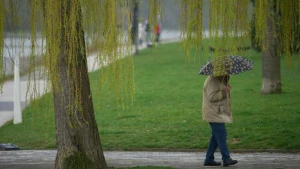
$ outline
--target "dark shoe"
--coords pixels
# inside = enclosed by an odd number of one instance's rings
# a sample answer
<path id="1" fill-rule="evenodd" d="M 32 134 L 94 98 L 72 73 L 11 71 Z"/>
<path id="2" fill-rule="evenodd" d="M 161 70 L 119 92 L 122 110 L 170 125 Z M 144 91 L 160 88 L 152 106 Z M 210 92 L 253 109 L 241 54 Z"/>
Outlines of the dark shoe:
<path id="1" fill-rule="evenodd" d="M 226 167 L 230 165 L 233 165 L 237 163 L 238 161 L 237 160 L 233 160 L 230 158 L 228 158 L 225 162 L 224 160 L 223 166 Z"/>
<path id="2" fill-rule="evenodd" d="M 205 161 L 204 166 L 220 166 L 221 164 L 221 163 L 214 161 L 212 162 L 206 162 Z"/>

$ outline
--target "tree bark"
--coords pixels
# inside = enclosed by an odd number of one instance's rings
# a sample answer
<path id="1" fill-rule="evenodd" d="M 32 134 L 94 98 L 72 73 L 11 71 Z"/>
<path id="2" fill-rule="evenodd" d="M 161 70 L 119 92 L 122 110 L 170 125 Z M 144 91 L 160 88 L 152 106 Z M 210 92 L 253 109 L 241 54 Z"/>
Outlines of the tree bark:
<path id="1" fill-rule="evenodd" d="M 139 53 L 139 33 L 138 29 L 139 29 L 138 23 L 139 11 L 139 4 L 138 0 L 134 0 L 133 3 L 133 16 L 132 35 L 132 39 L 133 43 L 135 46 L 135 53 L 133 54 L 138 55 Z"/>
<path id="2" fill-rule="evenodd" d="M 104 169 L 108 167 L 104 156 L 97 125 L 95 118 L 88 74 L 86 58 L 84 32 L 82 26 L 82 16 L 79 1 L 62 0 L 60 9 L 61 11 L 60 15 L 61 21 L 56 25 L 51 25 L 54 27 L 61 25 L 60 47 L 60 51 L 57 57 L 58 62 L 56 67 L 58 74 L 52 76 L 58 77 L 58 88 L 53 87 L 55 112 L 56 133 L 57 147 L 57 154 L 55 162 L 55 169 L 80 169 L 84 168 L 95 169 Z M 72 20 L 70 9 L 71 5 L 75 10 L 77 17 L 75 23 Z M 73 61 L 68 60 L 71 53 Z M 75 24 L 76 25 L 72 27 L 71 24 Z M 71 29 L 75 27 L 72 31 L 71 35 Z M 76 49 L 72 49 L 75 45 Z"/>
<path id="3" fill-rule="evenodd" d="M 278 51 L 277 51 L 279 48 L 278 37 L 275 36 L 277 31 L 279 30 L 279 26 L 277 21 L 278 19 L 278 14 L 274 11 L 274 7 L 272 6 L 273 7 L 269 7 L 269 15 L 265 16 L 267 17 L 267 22 L 266 35 L 264 43 L 264 46 L 267 48 L 263 50 L 262 59 L 262 74 L 263 78 L 262 83 L 262 87 L 261 94 L 265 95 L 270 94 L 278 94 L 282 92 L 281 76 L 280 65 L 280 56 Z"/>

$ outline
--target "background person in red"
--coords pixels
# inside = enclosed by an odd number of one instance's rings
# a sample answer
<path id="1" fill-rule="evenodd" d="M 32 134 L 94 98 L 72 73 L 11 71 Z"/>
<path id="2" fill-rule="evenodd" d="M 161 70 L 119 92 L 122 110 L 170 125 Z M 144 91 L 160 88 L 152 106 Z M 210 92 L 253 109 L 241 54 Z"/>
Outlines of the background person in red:
<path id="1" fill-rule="evenodd" d="M 158 23 L 155 28 L 156 40 L 156 42 L 159 42 L 160 40 L 161 29 L 161 25 Z"/>

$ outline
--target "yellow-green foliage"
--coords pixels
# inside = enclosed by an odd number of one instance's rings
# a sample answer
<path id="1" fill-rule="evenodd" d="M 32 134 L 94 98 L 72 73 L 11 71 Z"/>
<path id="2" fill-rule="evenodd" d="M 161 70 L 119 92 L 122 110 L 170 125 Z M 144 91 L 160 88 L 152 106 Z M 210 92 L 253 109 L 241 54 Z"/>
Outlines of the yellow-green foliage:
<path id="1" fill-rule="evenodd" d="M 186 0 L 185 1 L 181 1 L 181 14 L 180 18 L 181 26 L 181 33 L 182 31 L 181 37 L 183 41 L 183 46 L 186 52 L 186 55 L 189 60 L 190 53 L 190 49 L 195 43 L 197 51 L 201 47 L 202 33 L 202 1 Z"/>
<path id="2" fill-rule="evenodd" d="M 243 0 L 209 0 L 209 38 L 213 40 L 211 45 L 215 48 L 215 57 L 222 60 L 224 55 L 237 54 L 239 45 L 244 45 L 246 40 L 250 35 L 249 33 L 250 27 L 250 19 L 248 15 L 249 1 Z M 203 6 L 202 1 L 187 0 L 183 0 L 181 3 L 181 19 L 180 17 L 181 24 L 182 38 L 187 57 L 189 59 L 190 52 L 190 48 L 195 45 L 196 51 L 202 49 L 201 42 L 204 37 L 202 27 L 202 10 Z M 223 72 L 225 67 L 223 61 L 217 61 L 218 65 L 214 65 L 216 75 L 220 74 L 216 72 Z M 204 56 L 198 56 L 201 57 L 206 57 Z"/>
<path id="3" fill-rule="evenodd" d="M 266 37 L 265 32 L 266 34 L 266 24 L 267 20 L 266 16 L 268 15 L 267 4 L 268 3 L 267 0 L 262 0 L 260 1 L 255 1 L 255 6 L 254 10 L 255 18 L 255 28 L 256 32 L 255 36 L 256 42 L 259 46 L 262 46 L 263 45 L 263 41 Z M 264 48 L 263 50 L 265 50 Z"/>
<path id="4" fill-rule="evenodd" d="M 265 42 L 267 30 L 267 16 L 271 16 L 273 26 L 277 26 L 276 32 L 272 35 L 279 39 L 278 52 L 286 56 L 287 60 L 290 61 L 291 53 L 299 49 L 299 44 L 295 47 L 295 37 L 298 37 L 299 42 L 299 26 L 300 0 L 289 0 L 285 1 L 281 0 L 256 0 L 252 11 L 249 10 L 252 9 L 250 0 L 209 0 L 209 38 L 212 39 L 211 44 L 215 50 L 214 58 L 218 60 L 224 56 L 233 55 L 239 55 L 238 51 L 239 47 L 245 47 L 248 38 L 250 40 L 250 22 L 251 18 L 250 12 L 254 12 L 255 20 L 255 28 L 256 32 L 255 39 L 258 46 L 259 46 L 265 51 L 268 47 Z M 181 9 L 180 25 L 181 27 L 183 46 L 186 52 L 187 60 L 190 56 L 190 50 L 195 44 L 196 51 L 201 49 L 201 41 L 204 37 L 202 33 L 202 9 L 205 1 L 182 0 L 180 5 Z M 214 65 L 215 72 L 222 72 L 224 65 Z M 275 18 L 276 15 L 271 12 L 280 14 L 279 18 Z M 215 63 L 223 63 L 221 60 Z M 274 8 L 272 12 L 268 9 Z M 198 56 L 202 58 L 206 56 Z"/>
<path id="5" fill-rule="evenodd" d="M 281 38 L 283 41 L 281 42 L 283 47 L 282 48 L 283 51 L 286 56 L 288 62 L 292 61 L 291 60 L 291 55 L 295 50 L 299 50 L 300 48 L 299 40 L 300 38 L 300 0 L 295 0 L 293 1 L 285 2 L 281 1 L 277 1 L 278 11 L 282 14 L 281 18 L 282 32 Z M 292 45 L 296 39 L 294 38 L 298 36 L 298 41 L 297 46 Z"/>
<path id="6" fill-rule="evenodd" d="M 225 61 L 223 56 L 234 55 L 238 55 L 238 47 L 244 44 L 245 39 L 250 35 L 249 33 L 250 19 L 248 15 L 248 9 L 249 9 L 247 1 L 243 0 L 211 0 L 210 3 L 210 8 L 209 15 L 210 13 L 209 34 L 209 38 L 213 39 L 215 50 L 216 55 L 215 55 L 217 62 L 213 62 L 214 70 L 214 75 L 217 76 L 222 74 L 227 71 L 225 71 Z"/>
<path id="7" fill-rule="evenodd" d="M 289 0 L 285 1 L 279 0 L 255 0 L 255 22 L 256 38 L 255 36 L 257 42 L 262 48 L 264 50 L 268 49 L 268 44 L 263 42 L 266 37 L 267 31 L 266 32 L 267 27 L 266 22 L 266 15 L 271 17 L 272 24 L 275 28 L 275 32 L 273 36 L 278 40 L 278 50 L 279 54 L 285 55 L 287 62 L 290 63 L 291 59 L 291 54 L 298 50 L 299 50 L 300 18 L 300 0 Z M 295 39 L 298 43 L 295 47 Z M 298 37 L 298 39 L 294 38 Z"/>

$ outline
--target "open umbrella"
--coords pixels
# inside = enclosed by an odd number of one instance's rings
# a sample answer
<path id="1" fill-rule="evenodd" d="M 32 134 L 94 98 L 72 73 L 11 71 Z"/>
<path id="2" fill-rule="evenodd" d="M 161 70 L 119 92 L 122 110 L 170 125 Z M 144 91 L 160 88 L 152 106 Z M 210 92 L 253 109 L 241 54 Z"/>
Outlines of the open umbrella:
<path id="1" fill-rule="evenodd" d="M 225 56 L 223 57 L 219 57 L 212 60 L 206 63 L 200 70 L 199 76 L 200 75 L 210 75 L 214 76 L 229 75 L 239 74 L 239 73 L 247 71 L 252 70 L 253 64 L 255 64 L 251 60 L 244 58 L 240 56 Z"/>

